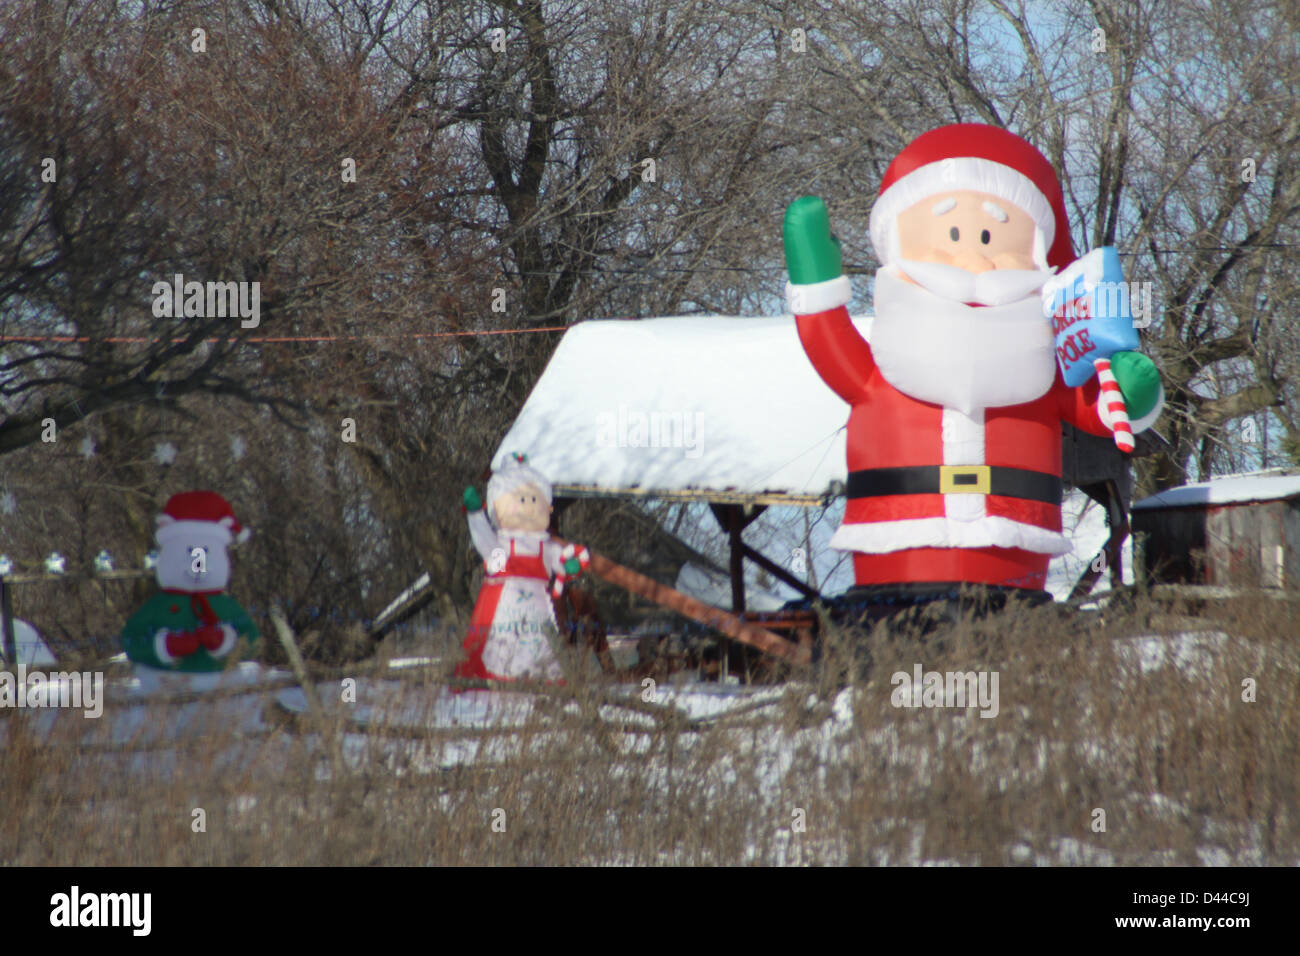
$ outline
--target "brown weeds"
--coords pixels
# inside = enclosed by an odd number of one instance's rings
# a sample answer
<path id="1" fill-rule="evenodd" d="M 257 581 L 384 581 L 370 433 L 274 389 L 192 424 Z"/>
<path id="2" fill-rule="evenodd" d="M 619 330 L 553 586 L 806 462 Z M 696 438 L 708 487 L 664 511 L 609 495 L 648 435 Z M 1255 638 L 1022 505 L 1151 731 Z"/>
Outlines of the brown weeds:
<path id="1" fill-rule="evenodd" d="M 829 634 L 821 671 L 787 684 L 784 698 L 734 716 L 691 722 L 664 710 L 610 707 L 611 688 L 597 675 L 537 702 L 525 721 L 492 731 L 429 728 L 439 673 L 393 681 L 370 703 L 386 705 L 362 728 L 344 703 L 328 707 L 323 727 L 277 714 L 272 691 L 253 694 L 269 717 L 260 727 L 226 725 L 182 733 L 203 703 L 158 705 L 129 737 L 109 733 L 125 719 L 125 704 L 110 704 L 99 722 L 71 712 L 0 711 L 0 863 L 69 865 L 482 864 L 494 865 L 691 864 L 1294 864 L 1299 860 L 1300 647 L 1292 603 L 1258 600 L 1187 609 L 1145 601 L 1104 614 L 1022 609 L 921 633 Z M 894 673 L 911 674 L 918 663 L 924 670 L 998 673 L 998 715 L 982 718 L 976 709 L 893 706 Z M 1255 702 L 1244 701 L 1245 681 L 1254 681 Z M 159 728 L 180 728 L 160 742 Z"/>

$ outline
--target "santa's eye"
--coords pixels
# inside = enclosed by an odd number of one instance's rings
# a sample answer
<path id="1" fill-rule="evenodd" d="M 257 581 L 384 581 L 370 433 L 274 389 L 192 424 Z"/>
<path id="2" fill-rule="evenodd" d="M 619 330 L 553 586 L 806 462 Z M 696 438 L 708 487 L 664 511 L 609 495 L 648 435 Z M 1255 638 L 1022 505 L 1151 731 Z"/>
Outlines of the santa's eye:
<path id="1" fill-rule="evenodd" d="M 959 232 L 958 228 L 954 226 L 950 230 L 949 234 L 951 239 L 955 242 L 959 240 Z"/>
<path id="2" fill-rule="evenodd" d="M 986 245 L 990 243 L 991 237 L 989 230 L 985 229 L 986 230 L 982 230 L 980 237 L 982 243 Z"/>

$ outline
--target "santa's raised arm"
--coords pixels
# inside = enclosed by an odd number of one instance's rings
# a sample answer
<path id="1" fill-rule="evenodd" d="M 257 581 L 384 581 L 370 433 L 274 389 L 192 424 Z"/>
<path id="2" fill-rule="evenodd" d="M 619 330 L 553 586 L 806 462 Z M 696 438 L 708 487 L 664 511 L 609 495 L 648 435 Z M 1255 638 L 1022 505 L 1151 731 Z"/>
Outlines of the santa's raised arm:
<path id="1" fill-rule="evenodd" d="M 1098 435 L 1110 434 L 1095 379 L 1079 388 L 1066 387 L 1057 369 L 1052 327 L 1039 294 L 1048 277 L 1074 260 L 1060 183 L 1050 164 L 1033 146 L 1005 130 L 980 124 L 955 124 L 924 133 L 905 148 L 887 169 L 868 225 L 880 266 L 875 278 L 874 313 L 869 345 L 848 318 L 850 288 L 822 199 L 804 196 L 790 205 L 784 223 L 789 302 L 806 355 L 828 386 L 850 405 L 847 441 L 848 477 L 846 514 L 830 545 L 853 553 L 857 585 L 945 589 L 964 584 L 1041 591 L 1050 557 L 1071 550 L 1061 526 L 1061 420 Z M 1150 360 L 1136 352 L 1119 352 L 1110 361 L 1137 432 L 1151 425 L 1163 404 L 1158 374 Z"/>

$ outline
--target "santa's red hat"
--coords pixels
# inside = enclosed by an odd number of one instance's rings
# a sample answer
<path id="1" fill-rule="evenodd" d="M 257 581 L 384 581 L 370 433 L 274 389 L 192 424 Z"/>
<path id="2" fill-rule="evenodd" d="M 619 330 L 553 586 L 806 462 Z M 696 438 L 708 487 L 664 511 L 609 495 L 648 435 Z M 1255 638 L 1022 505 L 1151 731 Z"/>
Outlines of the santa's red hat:
<path id="1" fill-rule="evenodd" d="M 1028 213 L 1036 224 L 1034 259 L 1060 269 L 1074 260 L 1062 190 L 1057 174 L 1045 157 L 1029 143 L 1006 130 L 985 124 L 965 123 L 940 127 L 922 134 L 901 151 L 887 169 L 870 216 L 870 235 L 878 258 L 883 265 L 898 258 L 896 218 L 905 209 L 939 193 L 966 190 L 983 192 L 998 196 Z"/>
<path id="2" fill-rule="evenodd" d="M 175 494 L 167 502 L 157 520 L 158 526 L 157 537 L 160 542 L 174 534 L 183 533 L 193 536 L 197 533 L 206 538 L 211 538 L 222 544 L 245 541 L 251 532 L 240 525 L 229 502 L 223 496 L 211 491 L 199 490 Z"/>

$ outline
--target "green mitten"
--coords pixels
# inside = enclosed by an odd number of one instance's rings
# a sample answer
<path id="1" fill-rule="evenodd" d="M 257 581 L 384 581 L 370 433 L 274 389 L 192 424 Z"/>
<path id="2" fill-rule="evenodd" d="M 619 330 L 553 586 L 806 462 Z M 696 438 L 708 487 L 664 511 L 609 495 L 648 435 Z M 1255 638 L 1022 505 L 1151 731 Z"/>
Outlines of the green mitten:
<path id="1" fill-rule="evenodd" d="M 470 512 L 479 511 L 482 507 L 482 502 L 478 493 L 474 487 L 470 486 L 465 489 L 463 496 L 464 507 Z"/>
<path id="2" fill-rule="evenodd" d="M 1152 360 L 1144 354 L 1133 351 L 1121 351 L 1110 356 L 1111 368 L 1124 399 L 1130 420 L 1136 421 L 1148 415 L 1154 410 L 1161 396 L 1161 384 L 1159 372 Z"/>
<path id="3" fill-rule="evenodd" d="M 823 282 L 842 276 L 842 257 L 838 239 L 831 234 L 826 204 L 818 197 L 804 196 L 793 201 L 786 210 L 783 228 L 784 252 L 791 283 L 797 285 Z"/>

